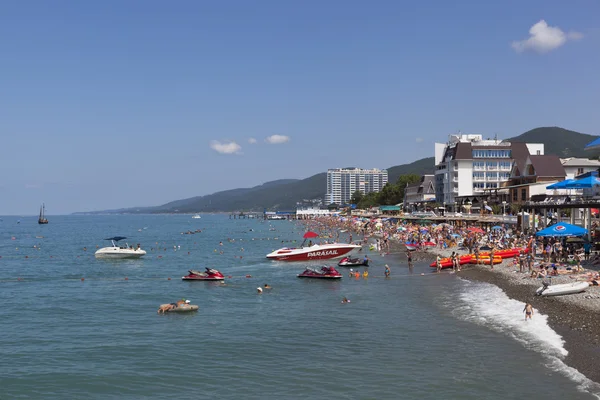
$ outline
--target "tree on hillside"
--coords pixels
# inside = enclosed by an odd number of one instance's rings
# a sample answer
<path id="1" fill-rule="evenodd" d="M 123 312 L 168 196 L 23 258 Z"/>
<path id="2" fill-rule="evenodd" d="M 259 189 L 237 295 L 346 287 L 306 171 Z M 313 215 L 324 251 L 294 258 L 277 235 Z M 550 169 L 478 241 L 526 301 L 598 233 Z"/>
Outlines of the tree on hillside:
<path id="1" fill-rule="evenodd" d="M 381 205 L 394 205 L 399 203 L 403 201 L 403 195 L 404 191 L 398 184 L 393 184 L 387 183 L 378 195 L 378 203 Z"/>
<path id="2" fill-rule="evenodd" d="M 364 198 L 364 194 L 361 191 L 357 190 L 352 194 L 351 199 L 351 201 L 350 199 L 351 204 L 358 204 Z"/>
<path id="3" fill-rule="evenodd" d="M 367 194 L 366 194 L 357 205 L 357 208 L 364 209 L 371 207 L 376 206 L 380 204 L 378 201 L 378 195 L 379 193 L 372 192 Z"/>

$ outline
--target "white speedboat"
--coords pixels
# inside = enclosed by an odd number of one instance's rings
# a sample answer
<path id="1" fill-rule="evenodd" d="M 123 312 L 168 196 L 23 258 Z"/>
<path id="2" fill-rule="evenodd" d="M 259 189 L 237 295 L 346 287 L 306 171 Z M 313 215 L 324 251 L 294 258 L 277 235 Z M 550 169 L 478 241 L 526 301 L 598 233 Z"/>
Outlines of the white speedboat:
<path id="1" fill-rule="evenodd" d="M 340 243 L 334 243 L 330 244 L 315 244 L 311 246 L 296 248 L 282 248 L 269 253 L 266 257 L 273 260 L 284 261 L 307 261 L 340 258 L 361 247 L 361 245 Z"/>
<path id="2" fill-rule="evenodd" d="M 198 214 L 196 214 L 191 217 L 194 219 L 201 219 L 201 216 Z"/>
<path id="3" fill-rule="evenodd" d="M 550 285 L 544 281 L 542 286 L 536 290 L 536 295 L 543 296 L 552 296 L 572 294 L 579 293 L 585 291 L 589 286 L 589 282 L 582 281 L 577 282 L 562 284 Z"/>
<path id="4" fill-rule="evenodd" d="M 127 245 L 123 246 L 119 246 L 118 243 L 121 240 L 126 239 L 126 237 L 112 237 L 104 240 L 110 240 L 113 246 L 109 247 L 105 247 L 100 249 L 95 252 L 95 258 L 120 259 L 135 258 L 139 258 L 145 255 L 146 251 L 141 249 L 139 243 L 136 247 Z"/>

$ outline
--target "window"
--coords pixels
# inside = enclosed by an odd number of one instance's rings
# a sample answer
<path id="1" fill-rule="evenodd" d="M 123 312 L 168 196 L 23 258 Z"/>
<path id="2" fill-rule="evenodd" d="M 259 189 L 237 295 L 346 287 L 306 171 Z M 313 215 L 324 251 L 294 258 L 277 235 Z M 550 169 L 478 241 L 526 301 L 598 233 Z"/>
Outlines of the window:
<path id="1" fill-rule="evenodd" d="M 487 174 L 486 175 L 488 180 L 497 180 L 498 178 L 498 173 L 496 172 L 487 172 Z"/>
<path id="2" fill-rule="evenodd" d="M 492 149 L 488 150 L 472 150 L 472 158 L 511 158 L 511 151 L 509 150 Z"/>
<path id="3" fill-rule="evenodd" d="M 577 171 L 576 176 L 582 175 L 584 172 L 584 168 L 578 168 Z"/>
<path id="4" fill-rule="evenodd" d="M 517 202 L 518 200 L 518 191 L 517 189 L 513 189 L 512 192 L 512 196 L 513 202 Z"/>
<path id="5" fill-rule="evenodd" d="M 526 201 L 527 199 L 527 190 L 528 189 L 524 188 L 522 189 L 521 190 L 521 201 Z"/>
<path id="6" fill-rule="evenodd" d="M 484 172 L 473 172 L 473 179 L 476 180 L 483 180 L 485 179 Z"/>
<path id="7" fill-rule="evenodd" d="M 541 151 L 539 150 L 537 150 L 536 153 L 536 155 L 541 155 Z"/>
<path id="8" fill-rule="evenodd" d="M 486 168 L 489 169 L 497 169 L 498 163 L 495 161 L 489 161 L 487 162 L 486 163 Z"/>
<path id="9" fill-rule="evenodd" d="M 477 182 L 473 183 L 473 189 L 484 189 L 485 184 L 482 182 Z"/>
<path id="10" fill-rule="evenodd" d="M 500 169 L 505 170 L 510 170 L 512 166 L 512 163 L 508 161 L 500 161 L 499 164 Z"/>
<path id="11" fill-rule="evenodd" d="M 474 161 L 473 164 L 473 169 L 484 169 L 485 165 L 486 164 L 482 161 Z"/>
<path id="12" fill-rule="evenodd" d="M 494 182 L 490 183 L 488 182 L 486 186 L 488 188 L 496 188 L 498 187 L 498 183 Z"/>
<path id="13" fill-rule="evenodd" d="M 500 173 L 499 174 L 499 178 L 502 180 L 506 180 L 510 178 L 510 172 L 502 172 Z"/>

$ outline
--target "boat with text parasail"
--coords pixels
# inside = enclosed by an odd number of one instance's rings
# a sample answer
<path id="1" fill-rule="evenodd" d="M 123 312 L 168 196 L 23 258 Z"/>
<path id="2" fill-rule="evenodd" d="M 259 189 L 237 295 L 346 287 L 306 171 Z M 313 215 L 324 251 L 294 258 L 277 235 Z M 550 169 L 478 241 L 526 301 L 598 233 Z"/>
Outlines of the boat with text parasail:
<path id="1" fill-rule="evenodd" d="M 318 234 L 309 231 L 304 234 L 304 240 L 299 248 L 287 248 L 287 247 L 276 250 L 266 255 L 266 257 L 272 260 L 285 261 L 307 261 L 339 258 L 348 255 L 353 251 L 361 248 L 361 246 L 356 244 L 336 243 L 313 244 L 310 241 L 308 246 L 305 246 L 306 240 L 317 238 Z"/>

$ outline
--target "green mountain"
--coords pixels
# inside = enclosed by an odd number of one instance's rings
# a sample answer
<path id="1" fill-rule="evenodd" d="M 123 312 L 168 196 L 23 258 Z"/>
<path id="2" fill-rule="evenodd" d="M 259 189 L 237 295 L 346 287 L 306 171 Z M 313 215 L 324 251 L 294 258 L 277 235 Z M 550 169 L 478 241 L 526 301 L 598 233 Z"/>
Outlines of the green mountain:
<path id="1" fill-rule="evenodd" d="M 587 158 L 593 156 L 593 152 L 583 150 L 587 144 L 599 137 L 596 136 L 577 132 L 558 127 L 541 127 L 533 129 L 513 138 L 506 139 L 507 142 L 513 142 L 544 143 L 544 153 L 548 155 L 556 155 L 562 158 L 573 157 Z"/>
<path id="2" fill-rule="evenodd" d="M 138 213 L 157 213 L 176 212 L 183 213 L 206 212 L 235 211 L 261 211 L 265 208 L 271 210 L 291 210 L 296 208 L 297 202 L 304 200 L 323 199 L 326 191 L 326 173 L 321 173 L 302 180 L 284 179 L 270 182 L 250 188 L 233 189 L 171 202 L 157 207 L 134 208 L 108 211 L 103 212 Z M 583 150 L 586 145 L 598 137 L 568 130 L 557 127 L 543 127 L 531 130 L 506 141 L 535 143 L 543 143 L 545 147 L 545 154 L 553 154 L 562 157 L 589 157 L 595 154 Z M 402 174 L 432 174 L 434 170 L 434 157 L 428 157 L 413 162 L 388 168 L 389 182 L 395 183 Z"/>

